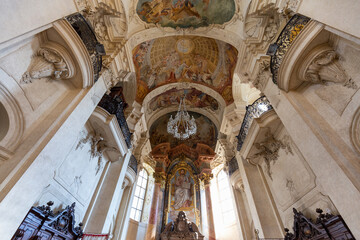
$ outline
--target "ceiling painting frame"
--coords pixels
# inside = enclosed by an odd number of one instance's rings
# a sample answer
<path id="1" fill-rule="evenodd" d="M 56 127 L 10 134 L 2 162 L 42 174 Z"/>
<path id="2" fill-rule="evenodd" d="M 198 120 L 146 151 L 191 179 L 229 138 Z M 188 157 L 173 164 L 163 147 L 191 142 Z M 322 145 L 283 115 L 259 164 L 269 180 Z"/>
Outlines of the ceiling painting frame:
<path id="1" fill-rule="evenodd" d="M 184 82 L 180 82 L 176 83 L 172 83 L 168 84 L 158 87 L 147 94 L 143 101 L 142 105 L 143 105 L 144 109 L 147 109 L 147 111 L 144 111 L 147 119 L 152 115 L 162 110 L 155 111 L 149 110 L 149 106 L 152 100 L 165 92 L 174 88 L 179 89 L 177 90 L 189 89 L 194 88 L 212 97 L 218 102 L 219 108 L 217 112 L 210 110 L 212 109 L 205 108 L 201 108 L 199 109 L 204 109 L 210 113 L 212 115 L 217 116 L 217 117 L 222 115 L 226 106 L 226 104 L 222 96 L 216 91 L 209 87 L 202 85 L 203 84 Z M 197 109 L 190 106 L 187 106 L 187 109 L 192 111 L 192 109 Z"/>
<path id="2" fill-rule="evenodd" d="M 239 0 L 234 0 L 235 10 L 234 14 L 230 20 L 222 24 L 211 24 L 208 26 L 194 28 L 193 27 L 187 28 L 184 29 L 199 29 L 203 31 L 205 30 L 214 29 L 222 29 L 228 26 L 230 26 L 238 21 L 243 21 L 243 11 L 239 4 Z M 152 23 L 148 23 L 142 20 L 137 13 L 137 10 L 138 0 L 130 0 L 131 2 L 130 4 L 129 2 L 130 8 L 128 12 L 129 20 L 130 22 L 134 21 L 136 24 L 140 25 L 144 28 L 149 29 L 149 28 L 168 29 L 174 29 L 174 28 L 168 27 L 163 27 L 159 24 Z M 175 28 L 178 29 L 179 29 L 179 27 Z M 127 0 L 122 0 L 125 1 Z"/>
<path id="3" fill-rule="evenodd" d="M 150 131 L 151 126 L 160 118 L 165 115 L 171 112 L 175 112 L 179 109 L 177 107 L 174 107 L 170 108 L 165 108 L 154 114 L 149 116 L 146 119 L 147 124 L 148 128 L 148 131 Z M 212 114 L 211 115 L 209 111 L 197 108 L 194 108 L 190 109 L 186 109 L 190 112 L 195 112 L 204 116 L 208 118 L 215 126 L 218 130 L 219 131 L 222 118 L 221 118 L 218 116 Z"/>

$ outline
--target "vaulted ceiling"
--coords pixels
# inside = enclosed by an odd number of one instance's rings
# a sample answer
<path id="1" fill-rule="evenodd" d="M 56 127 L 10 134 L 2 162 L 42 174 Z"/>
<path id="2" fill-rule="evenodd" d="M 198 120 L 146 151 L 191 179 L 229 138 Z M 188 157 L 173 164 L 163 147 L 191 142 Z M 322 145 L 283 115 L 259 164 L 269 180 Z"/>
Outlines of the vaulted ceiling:
<path id="1" fill-rule="evenodd" d="M 228 38 L 214 36 L 206 33 L 215 26 L 220 29 L 231 21 L 239 9 L 234 0 L 139 0 L 136 5 L 135 11 L 139 21 L 150 30 L 142 36 L 134 37 L 132 43 L 132 58 L 136 76 L 136 95 L 135 100 L 143 109 L 152 149 L 162 148 L 163 144 L 169 144 L 167 148 L 173 149 L 179 146 L 186 146 L 193 150 L 205 145 L 214 151 L 227 107 L 231 107 L 234 101 L 233 94 L 233 76 L 238 60 L 238 50 L 232 44 L 219 40 Z M 195 117 L 198 128 L 196 135 L 191 136 L 188 140 L 180 140 L 167 133 L 167 125 L 170 115 L 175 115 L 181 99 L 183 99 L 191 115 Z M 187 29 L 203 30 L 203 34 L 186 34 Z M 164 32 L 164 34 L 157 34 L 150 32 L 153 27 Z M 173 34 L 165 34 L 174 30 Z M 137 40 L 142 38 L 144 42 Z"/>
<path id="2" fill-rule="evenodd" d="M 232 90 L 232 77 L 237 59 L 237 50 L 231 45 L 218 40 L 204 37 L 190 36 L 175 36 L 173 37 L 166 37 L 154 39 L 140 44 L 133 51 L 133 59 L 136 71 L 137 83 L 137 88 L 136 101 L 141 103 L 147 94 L 156 88 L 165 84 L 185 82 L 201 84 L 218 92 L 223 98 L 227 104 L 233 103 Z"/>

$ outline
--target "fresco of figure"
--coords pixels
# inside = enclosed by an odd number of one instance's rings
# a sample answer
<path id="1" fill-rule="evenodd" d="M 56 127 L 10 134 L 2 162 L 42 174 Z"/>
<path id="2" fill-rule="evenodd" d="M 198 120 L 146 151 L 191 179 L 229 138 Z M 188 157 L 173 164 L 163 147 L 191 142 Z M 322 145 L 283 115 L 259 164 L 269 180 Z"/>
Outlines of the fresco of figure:
<path id="1" fill-rule="evenodd" d="M 184 207 L 188 207 L 190 206 L 192 202 L 191 195 L 190 186 L 191 188 L 191 183 L 189 178 L 186 174 L 185 170 L 183 169 L 182 169 L 179 171 L 180 175 L 176 178 L 175 183 L 175 201 L 173 207 L 176 211 L 177 210 Z"/>

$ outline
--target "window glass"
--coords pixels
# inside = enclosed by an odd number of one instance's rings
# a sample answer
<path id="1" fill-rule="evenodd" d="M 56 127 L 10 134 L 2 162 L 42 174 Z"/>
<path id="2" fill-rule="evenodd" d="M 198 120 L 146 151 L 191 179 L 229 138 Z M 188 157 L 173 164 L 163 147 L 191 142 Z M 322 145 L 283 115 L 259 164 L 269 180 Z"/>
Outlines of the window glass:
<path id="1" fill-rule="evenodd" d="M 221 217 L 219 216 L 222 221 L 221 225 L 224 227 L 227 226 L 234 224 L 236 220 L 235 215 L 235 210 L 233 205 L 231 192 L 229 180 L 227 175 L 224 170 L 221 170 L 217 176 L 217 180 L 218 200 L 218 205 L 220 208 L 219 214 L 221 214 Z"/>
<path id="2" fill-rule="evenodd" d="M 130 214 L 130 218 L 134 219 L 136 221 L 140 221 L 144 203 L 145 193 L 146 192 L 148 175 L 146 171 L 144 169 L 140 171 L 139 176 L 137 181 L 137 185 L 135 191 L 133 200 L 132 207 Z"/>

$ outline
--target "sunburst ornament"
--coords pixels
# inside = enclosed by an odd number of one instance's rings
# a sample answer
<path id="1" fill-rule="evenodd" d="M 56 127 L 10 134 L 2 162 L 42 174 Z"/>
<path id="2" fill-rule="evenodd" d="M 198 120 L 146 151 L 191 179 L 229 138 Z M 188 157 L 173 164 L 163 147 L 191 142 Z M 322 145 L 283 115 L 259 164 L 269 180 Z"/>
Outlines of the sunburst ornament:
<path id="1" fill-rule="evenodd" d="M 196 123 L 194 117 L 189 115 L 189 114 L 186 110 L 185 102 L 185 98 L 184 98 L 180 100 L 179 108 L 174 118 L 171 115 L 168 122 L 167 127 L 167 132 L 171 134 L 176 138 L 182 140 L 188 139 L 190 136 L 196 134 L 197 128 Z"/>

